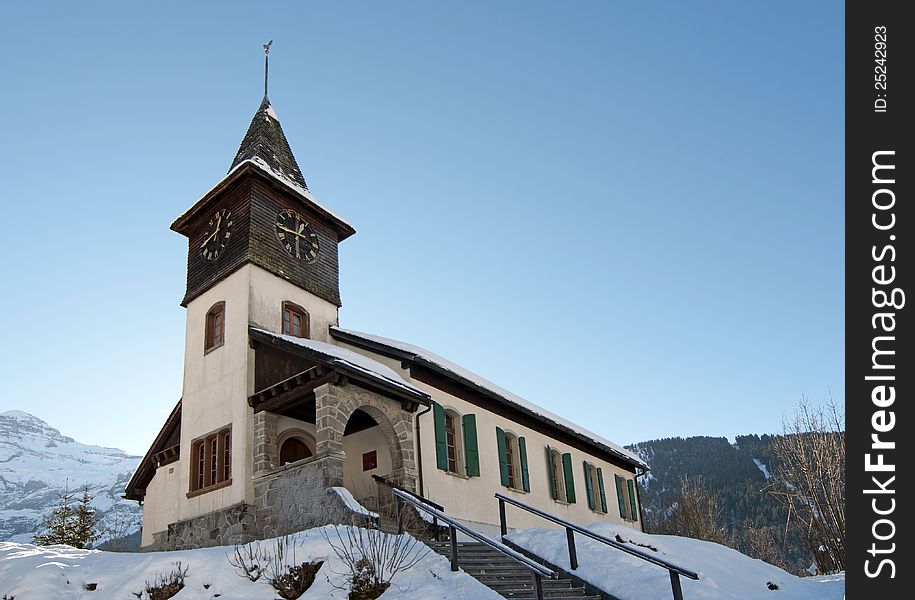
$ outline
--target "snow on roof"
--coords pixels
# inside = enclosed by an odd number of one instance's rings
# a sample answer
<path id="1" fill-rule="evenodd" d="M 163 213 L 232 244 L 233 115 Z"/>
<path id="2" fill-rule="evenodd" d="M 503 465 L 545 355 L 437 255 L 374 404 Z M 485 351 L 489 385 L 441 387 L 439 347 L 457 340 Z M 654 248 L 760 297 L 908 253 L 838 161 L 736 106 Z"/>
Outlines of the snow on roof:
<path id="1" fill-rule="evenodd" d="M 272 118 L 277 121 L 279 121 L 278 117 L 272 105 L 268 105 L 265 112 L 268 115 Z"/>
<path id="2" fill-rule="evenodd" d="M 352 225 L 340 216 L 329 209 L 318 201 L 311 193 L 288 177 L 279 173 L 275 170 L 260 157 L 256 156 L 239 162 L 227 175 L 204 194 L 201 198 L 205 198 L 232 176 L 233 173 L 246 164 L 252 164 L 288 188 L 295 193 L 314 205 L 320 210 L 353 229 Z M 198 200 L 175 220 L 180 221 L 189 215 L 193 209 L 197 207 L 199 200 Z"/>
<path id="3" fill-rule="evenodd" d="M 427 397 L 427 393 L 417 388 L 402 378 L 396 371 L 385 365 L 360 353 L 334 345 L 315 340 L 274 333 L 257 327 L 251 327 L 250 330 L 308 349 L 321 355 L 333 363 L 339 362 L 348 367 L 364 373 L 373 378 L 383 380 L 392 385 L 405 389 L 412 393 Z"/>
<path id="4" fill-rule="evenodd" d="M 647 463 L 635 454 L 612 442 L 508 391 L 478 375 L 422 347 L 384 337 L 336 327 L 331 327 L 332 331 L 336 331 L 356 337 L 403 352 L 446 371 L 455 377 L 492 393 L 509 403 L 517 406 L 543 419 L 583 437 L 632 463 L 647 469 Z"/>

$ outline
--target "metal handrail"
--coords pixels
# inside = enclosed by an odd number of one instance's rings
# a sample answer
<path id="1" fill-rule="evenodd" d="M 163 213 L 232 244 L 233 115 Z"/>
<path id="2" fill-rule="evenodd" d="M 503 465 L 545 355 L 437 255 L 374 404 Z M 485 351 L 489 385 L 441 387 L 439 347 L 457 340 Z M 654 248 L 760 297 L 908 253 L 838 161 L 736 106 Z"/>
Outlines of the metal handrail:
<path id="1" fill-rule="evenodd" d="M 416 499 L 411 494 L 392 488 L 392 494 L 398 499 L 409 503 L 417 509 L 424 511 L 448 525 L 450 530 L 451 560 L 451 571 L 458 571 L 458 563 L 457 540 L 456 532 L 458 531 L 511 558 L 525 567 L 531 572 L 534 596 L 539 600 L 543 600 L 542 576 L 552 579 L 557 578 L 557 573 L 500 542 L 472 529 L 449 517 L 440 511 Z M 402 520 L 398 518 L 398 533 L 402 533 Z"/>
<path id="2" fill-rule="evenodd" d="M 393 489 L 399 490 L 428 505 L 440 511 L 444 512 L 444 506 L 408 490 L 386 479 L 385 477 L 373 474 L 372 477 L 375 481 L 384 484 Z"/>
<path id="3" fill-rule="evenodd" d="M 683 600 L 682 591 L 679 579 L 679 574 L 694 580 L 699 580 L 699 575 L 692 571 L 628 546 L 624 544 L 591 531 L 581 526 L 499 493 L 495 493 L 495 498 L 499 501 L 500 527 L 502 537 L 507 536 L 507 526 L 505 510 L 505 503 L 511 504 L 564 527 L 566 529 L 571 569 L 575 570 L 578 566 L 577 555 L 574 538 L 574 532 L 593 539 L 668 570 L 670 575 L 672 589 L 675 600 Z"/>

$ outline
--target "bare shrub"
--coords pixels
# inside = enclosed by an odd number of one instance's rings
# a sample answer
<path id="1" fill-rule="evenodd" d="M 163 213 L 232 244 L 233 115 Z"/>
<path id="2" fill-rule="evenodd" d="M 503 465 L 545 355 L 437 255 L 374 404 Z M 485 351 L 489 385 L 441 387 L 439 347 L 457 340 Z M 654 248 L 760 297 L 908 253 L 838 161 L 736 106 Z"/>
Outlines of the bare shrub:
<path id="1" fill-rule="evenodd" d="M 228 560 L 235 570 L 238 575 L 246 578 L 252 582 L 258 581 L 265 571 L 270 560 L 270 554 L 261 544 L 249 543 L 241 545 L 236 542 L 233 555 L 227 555 Z"/>
<path id="2" fill-rule="evenodd" d="M 681 492 L 677 501 L 668 514 L 662 521 L 657 533 L 687 537 L 724 544 L 725 538 L 721 524 L 721 514 L 716 493 L 703 486 L 701 478 L 690 480 L 688 476 L 682 476 L 681 481 Z"/>
<path id="3" fill-rule="evenodd" d="M 788 526 L 797 528 L 804 537 L 821 574 L 845 570 L 845 538 L 846 526 L 845 503 L 845 452 L 844 414 L 830 396 L 825 406 L 813 407 L 804 396 L 791 419 L 783 421 L 784 435 L 773 440 L 772 447 L 780 462 L 775 478 L 785 483 L 784 487 L 773 488 L 770 492 L 785 505 L 788 511 Z"/>
<path id="4" fill-rule="evenodd" d="M 352 525 L 333 525 L 322 529 L 322 534 L 336 555 L 346 567 L 346 571 L 336 575 L 342 575 L 350 590 L 349 595 L 350 600 L 372 600 L 378 597 L 390 586 L 392 578 L 398 573 L 413 568 L 431 549 L 416 538 L 406 534 L 396 535 Z"/>
<path id="5" fill-rule="evenodd" d="M 188 567 L 183 567 L 181 562 L 177 561 L 173 569 L 165 573 L 157 573 L 152 583 L 147 580 L 145 584 L 145 591 L 148 600 L 167 600 L 178 594 L 185 585 L 185 581 L 188 571 Z"/>
<path id="6" fill-rule="evenodd" d="M 297 533 L 274 539 L 271 545 L 252 543 L 241 545 L 236 544 L 233 555 L 226 557 L 238 575 L 254 582 L 262 578 L 274 588 L 284 600 L 294 600 L 300 597 L 312 584 L 324 561 L 300 563 L 296 557 L 296 548 L 300 543 Z"/>

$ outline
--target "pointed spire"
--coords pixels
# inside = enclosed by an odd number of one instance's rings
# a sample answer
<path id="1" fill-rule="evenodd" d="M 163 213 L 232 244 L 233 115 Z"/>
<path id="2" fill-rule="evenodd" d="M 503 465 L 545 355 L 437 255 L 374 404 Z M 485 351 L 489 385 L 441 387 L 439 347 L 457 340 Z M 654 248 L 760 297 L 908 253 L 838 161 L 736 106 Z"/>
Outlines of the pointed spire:
<path id="1" fill-rule="evenodd" d="M 307 190 L 307 185 L 296 161 L 276 115 L 266 94 L 252 121 L 235 158 L 232 163 L 229 172 L 236 168 L 239 164 L 247 160 L 259 158 L 278 174 L 291 180 Z"/>

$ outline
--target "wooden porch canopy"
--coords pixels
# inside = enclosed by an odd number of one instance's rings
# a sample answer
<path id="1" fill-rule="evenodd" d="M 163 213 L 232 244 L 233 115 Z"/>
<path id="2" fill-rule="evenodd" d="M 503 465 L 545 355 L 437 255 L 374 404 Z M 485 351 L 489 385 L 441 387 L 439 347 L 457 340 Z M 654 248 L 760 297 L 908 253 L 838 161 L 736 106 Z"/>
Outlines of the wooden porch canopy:
<path id="1" fill-rule="evenodd" d="M 180 399 L 169 416 L 125 488 L 124 499 L 142 501 L 145 496 L 147 486 L 155 474 L 157 468 L 178 460 L 180 456 L 180 441 L 182 401 Z"/>
<path id="2" fill-rule="evenodd" d="M 258 345 L 262 344 L 306 360 L 311 366 L 289 377 L 268 386 L 256 392 L 247 399 L 255 413 L 263 411 L 279 412 L 314 399 L 315 389 L 326 383 L 338 385 L 352 384 L 400 402 L 403 409 L 410 412 L 416 411 L 419 405 L 428 406 L 431 402 L 431 396 L 407 382 L 388 367 L 368 357 L 340 347 L 313 340 L 278 334 L 254 327 L 249 327 L 249 335 L 252 347 L 257 351 Z"/>

